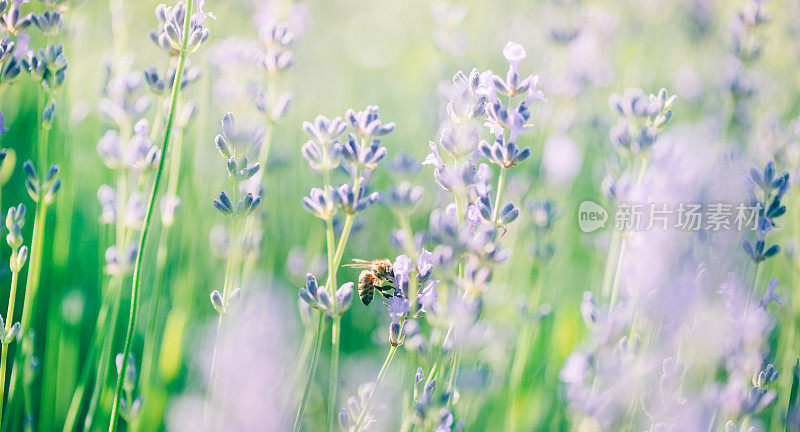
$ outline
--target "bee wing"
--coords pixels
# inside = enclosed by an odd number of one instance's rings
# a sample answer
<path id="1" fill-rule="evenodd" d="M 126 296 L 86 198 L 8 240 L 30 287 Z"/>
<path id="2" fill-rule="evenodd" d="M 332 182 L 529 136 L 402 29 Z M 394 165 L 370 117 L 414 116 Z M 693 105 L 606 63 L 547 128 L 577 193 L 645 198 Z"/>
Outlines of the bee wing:
<path id="1" fill-rule="evenodd" d="M 348 264 L 344 264 L 343 266 L 347 267 L 356 268 L 371 268 L 374 264 L 370 261 L 359 259 L 353 259 L 354 263 Z"/>

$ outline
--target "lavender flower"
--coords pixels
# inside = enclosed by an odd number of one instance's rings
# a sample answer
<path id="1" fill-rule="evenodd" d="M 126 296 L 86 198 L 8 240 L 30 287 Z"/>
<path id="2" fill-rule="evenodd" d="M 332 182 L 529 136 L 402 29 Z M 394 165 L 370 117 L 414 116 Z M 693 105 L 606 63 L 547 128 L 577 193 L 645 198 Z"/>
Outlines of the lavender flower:
<path id="1" fill-rule="evenodd" d="M 339 287 L 336 291 L 336 308 L 334 308 L 333 303 L 325 287 L 319 287 L 315 277 L 309 273 L 307 277 L 305 288 L 300 288 L 299 293 L 300 300 L 308 305 L 309 307 L 327 312 L 333 315 L 341 316 L 349 309 L 352 304 L 354 293 L 352 282 L 348 282 Z"/>
<path id="2" fill-rule="evenodd" d="M 667 125 L 672 115 L 671 108 L 677 98 L 674 94 L 670 97 L 665 89 L 661 89 L 657 95 L 645 96 L 642 90 L 638 88 L 628 88 L 622 96 L 617 94 L 610 96 L 609 105 L 621 116 L 610 132 L 610 139 L 615 148 L 622 153 L 639 154 L 648 150 L 656 141 L 659 132 Z"/>
<path id="3" fill-rule="evenodd" d="M 104 268 L 104 273 L 114 276 L 122 276 L 130 274 L 132 270 L 133 263 L 135 260 L 138 246 L 136 242 L 131 241 L 124 250 L 121 250 L 115 245 L 108 247 L 105 252 L 105 258 L 106 264 Z"/>
<path id="4" fill-rule="evenodd" d="M 357 135 L 366 141 L 369 141 L 379 137 L 384 136 L 392 132 L 395 126 L 393 122 L 383 124 L 379 118 L 379 110 L 377 106 L 369 105 L 362 111 L 357 112 L 351 108 L 346 112 L 345 117 Z"/>
<path id="5" fill-rule="evenodd" d="M 183 24 L 186 12 L 184 1 L 179 1 L 175 6 L 169 7 L 162 3 L 156 7 L 155 13 L 160 25 L 157 30 L 151 30 L 148 35 L 152 42 L 171 56 L 179 56 L 182 45 Z M 207 17 L 215 17 L 211 14 L 205 13 L 202 9 L 203 1 L 197 1 L 198 11 L 190 17 L 189 22 L 190 27 L 187 45 L 187 52 L 191 53 L 197 50 L 210 36 L 210 31 L 203 26 Z"/>
<path id="6" fill-rule="evenodd" d="M 390 188 L 386 194 L 382 195 L 382 202 L 391 209 L 401 212 L 411 212 L 418 204 L 424 192 L 424 188 L 420 186 L 416 186 L 407 181 L 402 181 L 397 185 Z"/>
<path id="7" fill-rule="evenodd" d="M 353 134 L 349 134 L 347 141 L 341 147 L 342 158 L 357 168 L 371 171 L 376 169 L 379 162 L 385 157 L 387 152 L 386 148 L 380 146 L 380 140 L 375 140 L 368 146 L 362 148 Z"/>
<path id="8" fill-rule="evenodd" d="M 32 23 L 46 36 L 54 36 L 61 29 L 62 21 L 61 13 L 56 10 L 47 10 L 42 13 L 34 15 L 31 18 Z"/>
<path id="9" fill-rule="evenodd" d="M 530 157 L 531 152 L 529 148 L 520 150 L 515 142 L 508 142 L 504 143 L 502 139 L 497 139 L 491 144 L 485 141 L 481 141 L 477 149 L 493 163 L 506 168 L 516 165 L 524 161 Z"/>
<path id="10" fill-rule="evenodd" d="M 303 198 L 302 202 L 305 209 L 315 216 L 323 220 L 328 220 L 332 218 L 336 211 L 334 200 L 331 197 L 332 188 L 330 186 L 326 186 L 324 190 L 317 188 L 312 188 L 309 195 Z"/>
<path id="11" fill-rule="evenodd" d="M 341 146 L 338 141 L 338 137 L 346 130 L 347 125 L 338 117 L 331 120 L 319 114 L 313 123 L 309 122 L 303 122 L 303 130 L 312 137 L 312 140 L 305 143 L 302 148 L 302 152 L 312 169 L 319 171 L 330 171 L 339 166 L 339 157 L 341 153 Z"/>
<path id="12" fill-rule="evenodd" d="M 66 71 L 68 63 L 61 44 L 49 45 L 45 48 L 40 48 L 35 54 L 32 50 L 27 56 L 21 60 L 21 67 L 29 72 L 32 79 L 39 82 L 48 92 L 53 93 L 57 92 L 61 89 L 66 78 Z"/>
<path id="13" fill-rule="evenodd" d="M 52 203 L 60 189 L 62 184 L 61 180 L 58 176 L 59 168 L 58 164 L 52 164 L 46 173 L 44 178 L 40 179 L 32 162 L 29 160 L 23 164 L 23 168 L 26 175 L 25 185 L 29 195 L 35 202 L 39 203 L 48 204 Z"/>
<path id="14" fill-rule="evenodd" d="M 292 65 L 293 53 L 289 48 L 294 40 L 294 36 L 289 29 L 288 22 L 279 22 L 271 21 L 260 27 L 259 32 L 259 38 L 266 47 L 266 51 L 263 55 L 263 65 L 270 75 L 275 75 L 287 69 Z"/>
<path id="15" fill-rule="evenodd" d="M 776 177 L 774 162 L 769 161 L 762 172 L 755 168 L 751 169 L 750 176 L 756 187 L 756 194 L 759 201 L 754 205 L 758 210 L 758 217 L 756 229 L 756 238 L 752 244 L 747 238 L 742 243 L 744 249 L 747 254 L 754 262 L 759 263 L 778 254 L 781 250 L 777 244 L 766 247 L 766 236 L 773 228 L 777 219 L 785 214 L 787 209 L 781 202 L 790 185 L 788 172 Z"/>
<path id="16" fill-rule="evenodd" d="M 33 14 L 21 15 L 20 8 L 23 2 L 24 1 L 12 0 L 6 7 L 4 12 L 0 16 L 0 28 L 6 32 L 16 35 L 31 24 L 33 20 Z M 0 8 L 1 13 L 4 8 Z"/>
<path id="17" fill-rule="evenodd" d="M 347 214 L 353 214 L 364 211 L 373 205 L 378 201 L 379 196 L 378 192 L 369 193 L 366 188 L 364 178 L 360 177 L 356 196 L 353 185 L 349 183 L 342 185 L 336 189 L 336 194 L 335 199 L 342 210 Z"/>

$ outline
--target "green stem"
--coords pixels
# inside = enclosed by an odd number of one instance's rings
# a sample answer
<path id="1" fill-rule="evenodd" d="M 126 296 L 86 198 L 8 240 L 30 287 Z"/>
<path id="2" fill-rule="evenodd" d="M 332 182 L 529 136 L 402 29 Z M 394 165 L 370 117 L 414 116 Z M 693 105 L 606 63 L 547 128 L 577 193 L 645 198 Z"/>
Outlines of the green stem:
<path id="1" fill-rule="evenodd" d="M 46 215 L 46 204 L 42 203 L 37 205 L 35 213 L 31 247 L 25 294 L 23 300 L 23 309 L 22 318 L 20 322 L 20 333 L 24 339 L 27 335 L 29 330 L 32 311 L 32 305 L 38 285 L 41 262 L 40 258 L 42 253 L 43 247 L 44 228 Z M 20 349 L 16 351 L 9 386 L 9 397 L 8 406 L 14 408 L 22 378 L 22 369 L 23 351 Z"/>
<path id="2" fill-rule="evenodd" d="M 164 224 L 159 240 L 157 262 L 156 281 L 161 285 L 152 291 L 149 317 L 142 362 L 142 383 L 145 391 L 149 390 L 153 366 L 156 359 L 157 344 L 158 314 L 162 293 L 167 290 L 159 288 L 167 286 L 166 267 L 167 261 L 169 240 L 172 226 L 174 221 L 168 224 Z M 173 156 L 170 162 L 170 168 L 167 189 L 167 196 L 176 196 L 182 159 L 181 154 L 183 139 L 183 129 L 178 129 L 178 135 L 173 150 Z"/>
<path id="3" fill-rule="evenodd" d="M 308 378 L 305 385 L 302 397 L 295 420 L 292 431 L 295 432 L 299 432 L 301 427 L 304 412 L 310 393 L 310 388 L 313 383 L 317 368 L 318 358 L 321 347 L 323 337 L 325 313 L 320 312 L 320 314 L 314 338 L 314 348 L 312 352 L 311 361 Z"/>
<path id="4" fill-rule="evenodd" d="M 112 292 L 111 296 L 117 299 L 113 303 L 109 320 L 108 319 L 107 327 L 102 338 L 103 342 L 101 348 L 96 370 L 94 382 L 95 384 L 90 397 L 86 415 L 84 421 L 83 431 L 91 431 L 96 410 L 102 395 L 106 388 L 109 365 L 111 362 L 112 349 L 117 330 L 119 314 L 121 307 L 121 290 L 122 280 L 120 276 L 115 276 L 111 281 L 110 285 Z"/>
<path id="5" fill-rule="evenodd" d="M 108 432 L 115 432 L 117 427 L 117 420 L 124 382 L 128 365 L 129 356 L 132 348 L 136 319 L 138 313 L 141 269 L 146 242 L 150 229 L 150 225 L 157 195 L 168 153 L 169 145 L 180 89 L 181 82 L 187 54 L 186 50 L 189 33 L 189 20 L 193 3 L 189 2 L 186 6 L 183 28 L 183 37 L 178 65 L 173 85 L 171 101 L 161 154 L 156 172 L 140 237 L 134 266 L 131 293 L 131 304 L 124 348 L 122 353 L 121 366 L 117 381 Z"/>
<path id="6" fill-rule="evenodd" d="M 329 396 L 326 431 L 331 432 L 334 430 L 337 418 L 336 413 L 336 402 L 338 386 L 338 371 L 340 348 L 341 316 L 336 315 L 333 319 L 331 328 L 332 332 L 331 341 L 332 339 L 331 351 L 330 375 L 329 386 Z"/>
<path id="7" fill-rule="evenodd" d="M 7 341 L 2 344 L 2 353 L 0 359 L 0 425 L 2 425 L 3 406 L 5 386 L 6 368 L 8 353 L 8 348 L 10 341 Z M 18 271 L 13 271 L 9 296 L 8 310 L 6 316 L 6 324 L 4 330 L 5 334 L 7 334 L 12 326 L 15 301 L 18 282 Z"/>
<path id="8" fill-rule="evenodd" d="M 619 253 L 621 237 L 619 230 L 613 230 L 611 240 L 609 251 L 603 275 L 603 279 L 601 291 L 603 301 L 604 300 L 609 300 L 611 292 L 611 288 L 613 281 L 616 259 Z"/>
<path id="9" fill-rule="evenodd" d="M 392 345 L 384 362 L 373 387 L 361 412 L 358 417 L 353 430 L 355 432 L 359 432 L 362 430 L 365 421 L 370 411 L 374 400 L 374 396 L 377 392 L 381 383 L 382 382 L 397 351 L 398 346 Z"/>
<path id="10" fill-rule="evenodd" d="M 212 401 L 213 399 L 212 394 L 216 384 L 217 375 L 216 370 L 218 359 L 218 341 L 221 335 L 224 317 L 227 311 L 228 303 L 228 299 L 233 281 L 234 268 L 238 267 L 236 261 L 238 256 L 237 241 L 237 220 L 235 215 L 232 216 L 230 245 L 229 250 L 222 296 L 222 300 L 223 310 L 219 312 L 215 341 L 212 356 L 212 360 L 209 377 L 208 386 L 206 393 L 203 420 L 204 429 L 207 430 L 211 416 Z M 234 203 L 237 203 L 238 184 L 234 183 L 232 194 Z"/>
<path id="11" fill-rule="evenodd" d="M 87 356 L 86 363 L 81 372 L 78 384 L 71 400 L 64 425 L 63 432 L 73 432 L 76 424 L 78 415 L 82 408 L 84 396 L 91 377 L 92 368 L 88 366 L 93 364 L 93 360 L 101 348 L 101 341 L 105 341 L 106 332 L 109 326 L 109 316 L 108 312 L 112 304 L 116 303 L 116 295 L 107 295 L 98 315 L 96 326 L 97 331 L 92 335 L 92 339 L 90 343 L 90 350 Z"/>
<path id="12" fill-rule="evenodd" d="M 613 308 L 617 300 L 619 281 L 619 273 L 621 269 L 624 255 L 626 250 L 628 239 L 628 235 L 624 234 L 620 234 L 621 238 L 618 254 L 614 257 L 615 264 L 614 268 L 615 268 L 613 275 L 611 277 L 611 287 L 610 308 Z M 638 188 L 641 184 L 648 164 L 647 158 L 643 158 L 640 167 L 636 183 L 634 188 Z"/>
<path id="13" fill-rule="evenodd" d="M 492 218 L 492 222 L 496 224 L 499 212 L 505 181 L 505 177 L 507 169 L 505 166 L 501 167 L 498 179 L 497 192 L 493 212 Z"/>
<path id="14" fill-rule="evenodd" d="M 312 354 L 312 362 L 308 377 L 295 421 L 293 431 L 298 432 L 301 426 L 303 416 L 310 392 L 310 388 L 316 371 L 319 353 L 321 345 L 325 313 L 321 313 L 320 321 L 315 336 L 314 350 Z M 334 249 L 335 241 L 332 219 L 328 218 L 326 221 L 326 243 L 328 262 L 328 274 L 325 288 L 332 293 L 331 297 L 334 302 L 336 301 L 335 290 L 335 270 L 337 266 L 335 263 L 335 253 Z M 332 199 L 330 187 L 330 174 L 329 170 L 323 170 L 323 181 L 327 199 L 330 203 Z M 332 337 L 334 332 L 332 327 Z M 338 352 L 337 355 L 337 364 L 338 362 Z"/>

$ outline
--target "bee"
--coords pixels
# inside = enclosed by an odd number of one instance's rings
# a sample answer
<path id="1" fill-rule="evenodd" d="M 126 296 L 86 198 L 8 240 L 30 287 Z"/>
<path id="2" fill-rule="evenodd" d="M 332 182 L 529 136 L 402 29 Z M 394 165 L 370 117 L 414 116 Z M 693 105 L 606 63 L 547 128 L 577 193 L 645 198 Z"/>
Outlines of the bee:
<path id="1" fill-rule="evenodd" d="M 344 265 L 348 267 L 365 269 L 359 275 L 358 283 L 359 297 L 364 305 L 369 305 L 373 299 L 376 290 L 387 299 L 392 297 L 394 293 L 394 288 L 391 284 L 387 285 L 393 276 L 392 262 L 388 259 L 379 259 L 371 261 L 357 259 L 353 259 L 354 263 Z"/>

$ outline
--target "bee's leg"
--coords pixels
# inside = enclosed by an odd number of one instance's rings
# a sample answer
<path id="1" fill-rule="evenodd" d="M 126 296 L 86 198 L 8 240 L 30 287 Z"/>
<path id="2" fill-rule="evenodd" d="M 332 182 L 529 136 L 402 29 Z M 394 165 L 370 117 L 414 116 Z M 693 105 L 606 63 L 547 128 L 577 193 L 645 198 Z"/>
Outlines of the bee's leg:
<path id="1" fill-rule="evenodd" d="M 396 294 L 396 290 L 394 286 L 392 285 L 385 285 L 381 287 L 380 287 L 379 291 L 384 298 L 388 299 L 392 297 Z"/>

